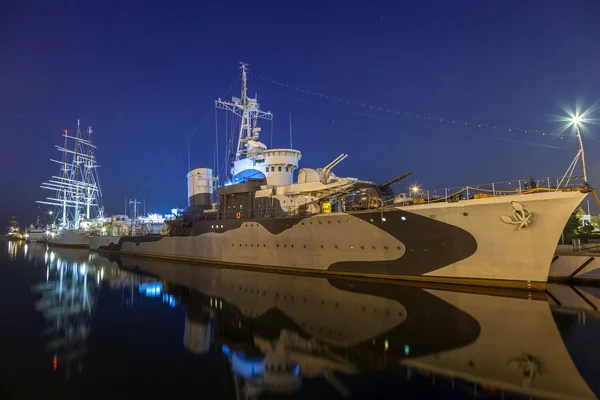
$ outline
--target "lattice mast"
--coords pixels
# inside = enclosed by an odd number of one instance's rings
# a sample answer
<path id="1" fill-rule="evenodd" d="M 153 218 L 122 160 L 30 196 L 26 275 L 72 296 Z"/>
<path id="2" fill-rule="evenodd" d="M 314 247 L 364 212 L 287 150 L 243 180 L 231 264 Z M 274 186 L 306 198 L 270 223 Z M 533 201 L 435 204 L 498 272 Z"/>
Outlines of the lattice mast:
<path id="1" fill-rule="evenodd" d="M 247 68 L 248 64 L 240 63 L 242 72 L 242 77 L 241 98 L 233 97 L 231 102 L 222 101 L 221 99 L 215 100 L 215 108 L 222 109 L 231 112 L 236 116 L 240 117 L 241 121 L 238 138 L 238 143 L 235 158 L 236 161 L 245 158 L 248 146 L 246 145 L 251 141 L 258 142 L 260 129 L 257 125 L 258 119 L 272 120 L 273 116 L 271 112 L 265 112 L 260 110 L 260 106 L 256 98 L 249 98 L 247 95 Z"/>

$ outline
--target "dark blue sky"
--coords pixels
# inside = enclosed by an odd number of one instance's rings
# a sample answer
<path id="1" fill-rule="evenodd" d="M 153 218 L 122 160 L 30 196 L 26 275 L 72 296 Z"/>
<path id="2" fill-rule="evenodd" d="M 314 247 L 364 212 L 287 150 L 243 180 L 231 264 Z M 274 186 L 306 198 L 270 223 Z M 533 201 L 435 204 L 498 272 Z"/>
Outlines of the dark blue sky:
<path id="1" fill-rule="evenodd" d="M 574 139 L 499 128 L 493 126 L 555 131 L 559 126 L 550 115 L 562 115 L 561 104 L 573 105 L 578 97 L 590 105 L 600 100 L 600 26 L 598 1 L 488 1 L 286 2 L 56 1 L 52 2 L 7 0 L 0 5 L 0 153 L 3 194 L 0 200 L 0 221 L 16 215 L 23 224 L 31 222 L 39 211 L 35 201 L 48 195 L 38 187 L 59 169 L 48 160 L 59 156 L 53 146 L 60 143 L 63 129 L 73 129 L 77 118 L 94 129 L 107 214 L 122 211 L 126 197 L 145 197 L 147 211 L 163 212 L 186 204 L 187 155 L 186 151 L 141 194 L 142 189 L 213 107 L 215 98 L 239 94 L 239 81 L 227 92 L 239 74 L 238 61 L 248 62 L 253 74 L 337 99 L 332 100 L 273 84 L 250 75 L 249 93 L 258 93 L 262 107 L 274 112 L 274 146 L 289 147 L 288 114 L 293 113 L 293 146 L 303 152 L 301 167 L 321 167 L 343 152 L 351 156 L 335 169 L 336 174 L 383 181 L 410 169 L 415 175 L 394 188 L 400 193 L 412 182 L 433 188 L 563 174 L 574 154 L 568 151 L 484 138 L 489 136 L 566 148 L 576 146 Z M 213 164 L 215 129 L 214 114 L 210 114 L 191 139 L 192 165 Z M 591 184 L 600 186 L 599 144 L 588 138 L 586 150 Z M 458 121 L 477 121 L 491 126 L 464 125 L 457 131 Z M 263 139 L 269 145 L 270 125 L 265 124 Z M 600 139 L 599 127 L 592 127 L 591 134 Z"/>

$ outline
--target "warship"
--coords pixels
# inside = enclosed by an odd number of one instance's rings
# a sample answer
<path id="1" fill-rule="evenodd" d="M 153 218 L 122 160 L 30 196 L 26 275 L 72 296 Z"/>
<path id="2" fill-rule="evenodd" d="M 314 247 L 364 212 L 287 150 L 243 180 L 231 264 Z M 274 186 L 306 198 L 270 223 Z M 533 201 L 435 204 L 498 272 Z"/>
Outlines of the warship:
<path id="1" fill-rule="evenodd" d="M 572 357 L 562 337 L 568 336 L 577 317 L 572 311 L 558 315 L 543 292 L 526 292 L 521 290 L 477 288 L 458 292 L 436 283 L 424 288 L 408 283 L 340 278 L 323 278 L 213 267 L 199 268 L 191 265 L 131 257 L 108 255 L 103 265 L 133 272 L 129 280 L 138 279 L 139 292 L 145 296 L 158 298 L 171 307 L 182 305 L 186 313 L 182 344 L 189 353 L 198 356 L 221 352 L 229 361 L 238 398 L 255 398 L 262 394 L 289 394 L 300 390 L 307 379 L 323 378 L 345 397 L 352 397 L 353 381 L 370 372 L 396 372 L 399 380 L 418 382 L 419 377 L 430 380 L 431 384 L 479 397 L 510 398 L 516 394 L 525 398 L 566 399 L 598 399 L 588 379 L 594 379 Z"/>
<path id="2" fill-rule="evenodd" d="M 417 189 L 408 194 L 395 194 L 391 186 L 413 173 L 407 172 L 383 184 L 351 177 L 338 177 L 332 170 L 349 155 L 344 153 L 322 168 L 298 168 L 302 153 L 292 148 L 268 148 L 260 139 L 259 120 L 272 120 L 272 113 L 261 110 L 257 99 L 247 96 L 247 65 L 242 64 L 242 95 L 229 101 L 215 100 L 215 108 L 233 114 L 238 131 L 228 137 L 231 151 L 227 159 L 227 179 L 222 179 L 209 167 L 194 168 L 187 174 L 188 206 L 179 218 L 166 222 L 169 227 L 168 234 L 160 237 L 98 236 L 90 238 L 90 248 L 97 251 L 193 262 L 215 263 L 220 265 L 377 278 L 427 281 L 489 286 L 508 286 L 529 289 L 543 289 L 547 281 L 551 262 L 560 236 L 570 215 L 592 189 L 588 186 L 581 135 L 577 129 L 580 149 L 562 179 L 543 188 L 520 185 L 513 191 L 501 190 L 493 185 L 488 191 L 468 186 L 454 192 L 445 191 L 444 196 L 431 196 Z M 574 170 L 580 159 L 583 166 L 583 185 L 573 186 Z"/>

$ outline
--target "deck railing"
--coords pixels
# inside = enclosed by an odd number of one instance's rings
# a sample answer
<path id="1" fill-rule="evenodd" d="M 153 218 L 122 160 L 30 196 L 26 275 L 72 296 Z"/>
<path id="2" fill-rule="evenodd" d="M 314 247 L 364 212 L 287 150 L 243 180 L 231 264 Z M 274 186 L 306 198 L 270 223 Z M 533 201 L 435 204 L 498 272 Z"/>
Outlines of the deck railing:
<path id="1" fill-rule="evenodd" d="M 386 201 L 386 205 L 392 202 L 398 203 L 399 197 L 405 196 L 407 203 L 413 204 L 437 202 L 452 202 L 462 200 L 468 200 L 486 197 L 491 197 L 508 195 L 558 191 L 568 191 L 577 190 L 583 187 L 583 182 L 582 177 L 574 176 L 567 180 L 561 182 L 561 177 L 547 177 L 543 179 L 525 179 L 464 186 L 450 187 L 439 189 L 421 189 L 417 187 L 413 187 L 411 192 L 398 194 L 392 201 Z"/>
<path id="2" fill-rule="evenodd" d="M 373 210 L 383 210 L 399 206 L 445 202 L 453 202 L 490 197 L 519 194 L 530 194 L 543 192 L 579 190 L 584 186 L 581 177 L 573 177 L 567 182 L 561 182 L 561 178 L 549 177 L 542 179 L 526 179 L 456 187 L 450 187 L 439 189 L 427 189 L 413 188 L 410 193 L 398 194 L 393 198 L 385 200 L 375 198 L 366 208 Z M 305 207 L 299 208 L 282 205 L 283 209 L 276 207 L 262 207 L 251 209 L 247 208 L 239 209 L 235 208 L 202 213 L 195 215 L 196 220 L 210 221 L 240 219 L 255 219 L 297 217 L 306 217 L 314 214 L 307 211 Z M 340 203 L 333 206 L 333 211 L 351 211 L 366 210 L 365 207 L 352 207 L 352 203 L 339 199 Z"/>

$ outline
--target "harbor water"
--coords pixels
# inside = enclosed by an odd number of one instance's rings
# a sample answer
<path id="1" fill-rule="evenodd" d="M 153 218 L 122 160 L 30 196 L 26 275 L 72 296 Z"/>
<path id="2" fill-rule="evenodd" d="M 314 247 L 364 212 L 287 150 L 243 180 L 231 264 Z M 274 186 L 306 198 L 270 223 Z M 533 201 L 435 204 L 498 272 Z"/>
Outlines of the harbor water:
<path id="1" fill-rule="evenodd" d="M 0 394 L 1 399 L 60 398 L 151 398 L 192 396 L 211 399 L 344 398 L 364 399 L 389 398 L 597 399 L 600 394 L 600 289 L 549 284 L 545 292 L 429 285 L 271 273 L 245 269 L 230 269 L 101 254 L 93 252 L 15 241 L 0 241 L 0 300 L 2 367 Z"/>

